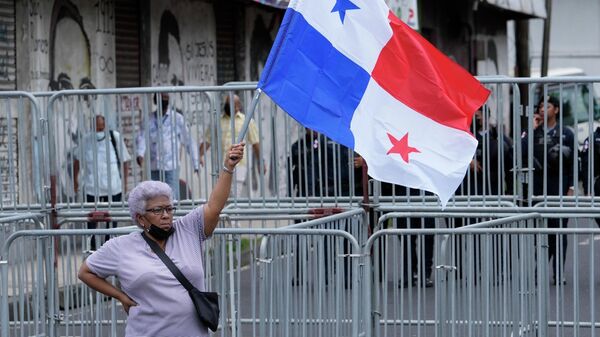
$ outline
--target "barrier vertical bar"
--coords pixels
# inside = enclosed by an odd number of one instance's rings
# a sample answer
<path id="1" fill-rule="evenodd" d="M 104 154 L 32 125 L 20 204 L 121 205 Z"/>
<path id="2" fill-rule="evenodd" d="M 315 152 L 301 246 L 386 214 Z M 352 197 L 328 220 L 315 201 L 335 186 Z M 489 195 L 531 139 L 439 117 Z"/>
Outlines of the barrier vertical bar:
<path id="1" fill-rule="evenodd" d="M 359 320 L 360 314 L 359 287 L 359 276 L 360 278 L 358 258 L 362 258 L 359 251 L 356 251 L 353 245 L 352 250 L 353 254 L 346 258 L 350 258 L 352 262 L 352 296 L 353 308 L 352 317 L 355 319 L 352 319 L 352 336 L 359 336 Z M 348 282 L 345 279 L 344 282 Z"/>
<path id="2" fill-rule="evenodd" d="M 537 280 L 539 288 L 538 299 L 538 336 L 548 336 L 547 300 L 547 296 L 544 295 L 547 293 L 547 280 L 546 278 L 547 272 L 546 268 L 548 263 L 546 254 L 542 254 L 547 249 L 542 247 L 542 242 L 545 242 L 543 234 L 538 234 L 537 237 L 537 276 Z"/>
<path id="3" fill-rule="evenodd" d="M 2 337 L 9 337 L 9 327 L 8 304 L 8 261 L 3 259 L 0 263 L 0 267 L 2 280 L 1 285 L 2 283 L 2 294 L 0 294 L 1 298 L 1 319 L 0 323 L 2 330 Z"/>
<path id="4" fill-rule="evenodd" d="M 39 239 L 36 240 L 37 269 L 37 285 L 35 295 L 36 298 L 34 299 L 35 307 L 34 316 L 36 321 L 35 324 L 35 332 L 36 336 L 42 334 L 39 330 L 40 321 L 43 316 L 44 310 L 42 309 L 44 304 L 43 287 L 43 261 L 44 263 L 43 254 L 43 242 Z"/>

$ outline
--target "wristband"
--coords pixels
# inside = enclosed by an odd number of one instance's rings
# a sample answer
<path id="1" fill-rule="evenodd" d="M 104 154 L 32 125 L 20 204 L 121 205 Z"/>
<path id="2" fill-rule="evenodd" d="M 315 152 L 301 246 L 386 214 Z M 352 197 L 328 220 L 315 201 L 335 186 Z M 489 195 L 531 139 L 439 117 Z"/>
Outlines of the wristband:
<path id="1" fill-rule="evenodd" d="M 232 170 L 228 169 L 224 164 L 222 169 L 224 169 L 222 170 L 230 174 L 233 174 L 234 172 L 234 170 Z"/>

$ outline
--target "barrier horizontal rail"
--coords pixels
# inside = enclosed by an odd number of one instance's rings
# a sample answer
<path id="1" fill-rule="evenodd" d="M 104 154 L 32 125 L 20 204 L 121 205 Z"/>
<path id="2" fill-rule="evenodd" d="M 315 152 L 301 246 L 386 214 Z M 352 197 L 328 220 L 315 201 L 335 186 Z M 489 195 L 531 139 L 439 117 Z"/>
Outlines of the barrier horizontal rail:
<path id="1" fill-rule="evenodd" d="M 295 335 L 303 330 L 357 336 L 361 333 L 377 332 L 377 327 L 368 328 L 366 324 L 372 319 L 388 329 L 413 329 L 425 335 L 429 334 L 429 327 L 447 327 L 438 335 L 443 336 L 469 328 L 485 334 L 485 329 L 509 331 L 523 335 L 547 336 L 545 330 L 557 328 L 590 329 L 598 326 L 597 319 L 582 312 L 578 317 L 556 310 L 555 299 L 568 304 L 572 312 L 582 311 L 586 304 L 583 298 L 564 296 L 565 292 L 573 287 L 573 294 L 589 291 L 594 295 L 593 281 L 598 276 L 593 266 L 593 237 L 600 235 L 600 229 L 588 228 L 559 229 L 509 228 L 523 221 L 543 219 L 543 214 L 521 214 L 455 229 L 427 229 L 379 230 L 362 246 L 355 236 L 335 230 L 219 228 L 208 248 L 217 255 L 206 263 L 207 275 L 213 275 L 208 286 L 224 293 L 224 324 L 236 326 L 236 330 L 263 336 L 275 331 L 277 335 Z M 417 237 L 418 246 L 426 235 L 436 236 L 436 255 L 434 289 L 425 288 L 424 278 L 400 290 L 388 290 L 387 299 L 408 310 L 411 305 L 415 308 L 402 314 L 388 306 L 388 311 L 369 309 L 371 291 L 365 288 L 372 276 L 377 277 L 378 273 L 369 262 L 377 250 L 374 243 L 388 236 L 387 255 L 401 257 L 394 245 L 402 247 L 410 237 Z M 571 275 L 567 284 L 548 288 L 549 272 L 546 259 L 548 249 L 544 242 L 553 234 L 568 235 L 570 241 L 589 242 L 588 246 L 572 244 L 569 253 L 574 260 L 565 267 Z M 47 285 L 51 291 L 48 298 L 53 304 L 48 312 L 52 326 L 62 329 L 74 327 L 75 322 L 82 324 L 94 323 L 100 331 L 109 331 L 112 324 L 123 324 L 123 316 L 110 319 L 112 302 L 101 306 L 103 313 L 93 319 L 72 317 L 77 310 L 64 311 L 55 309 L 58 303 L 66 303 L 55 294 L 58 283 Z M 52 254 L 53 237 L 68 236 L 86 238 L 90 235 L 125 234 L 138 229 L 132 228 L 101 230 L 58 230 L 28 231 L 15 234 L 4 244 L 1 263 L 3 289 L 8 283 L 7 247 L 19 237 L 40 236 L 36 241 L 47 240 L 48 246 L 44 251 Z M 366 216 L 362 208 L 293 226 L 326 226 L 351 214 L 360 217 Z M 256 248 L 245 268 L 236 261 L 243 259 L 241 243 L 244 239 Z M 463 259 L 469 271 L 460 282 L 453 277 L 445 279 L 438 275 L 459 275 L 461 269 L 451 268 L 457 258 Z M 431 317 L 425 315 L 433 312 L 424 308 L 429 297 L 442 310 Z M 294 283 L 295 265 L 312 274 L 301 276 L 298 284 Z M 402 218 L 428 216 L 422 213 L 397 213 L 386 216 Z M 255 296 L 254 306 L 246 307 L 240 296 Z M 353 314 L 343 310 L 334 315 L 340 303 L 348 303 Z M 289 306 L 302 304 L 303 298 L 307 299 L 305 313 Z M 256 241 L 256 235 L 275 235 L 281 238 Z M 235 274 L 219 270 L 219 266 L 235 266 Z M 431 214 L 432 216 L 462 217 L 463 213 Z M 333 277 L 337 286 L 331 289 L 326 286 L 327 277 Z M 295 260 L 295 252 L 310 259 L 299 264 Z M 243 270 L 252 275 L 251 282 L 243 282 Z M 475 302 L 471 318 L 464 315 L 470 311 L 455 308 L 469 308 Z M 512 323 L 516 317 L 524 323 L 519 329 Z M 96 306 L 103 301 L 98 298 L 85 303 Z M 459 255 L 453 255 L 457 244 L 464 248 Z M 354 304 L 361 293 L 358 317 Z M 442 245 L 441 237 L 455 238 Z M 3 295 L 2 306 L 8 309 L 7 298 Z M 502 228 L 473 228 L 503 225 L 510 226 Z M 8 319 L 7 309 L 3 309 L 1 318 Z M 489 319 L 481 316 L 487 309 L 490 314 Z M 11 323 L 1 329 L 16 329 Z M 345 290 L 341 285 L 345 282 L 352 284 Z M 312 236 L 315 240 L 301 239 L 306 235 Z M 346 260 L 353 266 L 345 270 Z M 418 260 L 424 251 L 417 249 Z M 54 265 L 51 259 L 44 262 L 50 266 Z M 305 297 L 312 293 L 322 297 Z M 66 265 L 64 260 L 59 260 L 59 266 Z M 549 291 L 551 296 L 539 297 Z M 339 238 L 329 240 L 331 234 Z M 314 289 L 303 294 L 303 289 Z M 502 303 L 514 305 L 501 307 Z M 412 316 L 420 311 L 422 316 Z M 64 273 L 60 269 L 52 273 Z M 495 302 L 483 302 L 487 298 Z M 346 244 L 353 249 L 345 250 Z M 524 315 L 527 310 L 532 316 Z M 71 285 L 72 290 L 80 289 Z"/>
<path id="2" fill-rule="evenodd" d="M 482 117 L 474 119 L 474 135 L 482 135 L 475 159 L 482 169 L 469 171 L 453 202 L 481 200 L 486 206 L 498 203 L 525 203 L 532 207 L 536 202 L 554 200 L 556 184 L 566 186 L 571 178 L 557 177 L 545 168 L 554 167 L 565 174 L 573 170 L 574 179 L 584 182 L 574 184 L 574 200 L 586 200 L 585 194 L 595 194 L 592 182 L 598 175 L 594 160 L 600 153 L 592 145 L 584 154 L 583 139 L 593 137 L 595 121 L 600 117 L 593 88 L 599 84 L 597 77 L 511 78 L 497 76 L 480 79 L 494 94 L 482 109 Z M 97 113 L 108 118 L 109 127 L 122 133 L 127 142 L 127 148 L 133 153 L 133 136 L 140 124 L 140 117 L 149 116 L 156 105 L 151 98 L 158 93 L 169 93 L 190 127 L 195 128 L 197 142 L 204 140 L 203 134 L 212 133 L 215 140 L 220 137 L 220 128 L 207 127 L 218 122 L 224 95 L 238 94 L 247 108 L 255 88 L 254 81 L 217 86 L 195 87 L 172 87 L 72 90 L 31 94 L 24 92 L 5 92 L 0 98 L 24 97 L 39 116 L 30 131 L 32 136 L 20 141 L 21 158 L 41 158 L 32 162 L 34 175 L 29 179 L 38 197 L 24 197 L 24 202 L 45 207 L 48 200 L 53 208 L 84 203 L 85 195 L 81 193 L 73 200 L 70 172 L 73 168 L 68 159 L 69 150 L 95 125 L 87 118 Z M 261 160 L 268 164 L 267 175 L 256 170 L 260 162 L 250 162 L 248 179 L 252 192 L 232 198 L 235 204 L 265 205 L 291 202 L 293 206 L 308 202 L 359 205 L 363 200 L 359 187 L 361 173 L 352 169 L 356 155 L 327 140 L 322 141 L 323 149 L 315 152 L 314 161 L 310 151 L 301 153 L 294 159 L 292 155 L 294 143 L 307 146 L 322 139 L 317 135 L 303 139 L 305 131 L 263 96 L 257 108 L 256 122 L 260 140 Z M 558 97 L 562 111 L 557 121 L 559 130 L 572 130 L 575 140 L 554 140 L 549 135 L 534 141 L 534 116 L 537 109 L 537 98 L 547 95 Z M 221 149 L 214 145 L 207 154 L 210 161 L 197 177 L 193 172 L 182 173 L 188 197 L 206 196 L 220 168 Z M 421 204 L 430 202 L 436 204 L 437 198 L 424 195 L 413 198 L 371 180 L 366 206 L 376 207 L 381 202 Z M 298 176 L 291 173 L 296 165 L 308 167 L 316 163 L 315 169 L 327 180 L 319 184 L 306 183 L 312 178 L 306 170 Z M 556 145 L 574 147 L 570 157 L 551 164 L 549 149 Z M 132 161 L 130 186 L 148 174 L 147 162 L 140 168 Z M 524 86 L 532 98 L 525 106 L 519 100 L 519 85 Z M 538 144 L 542 146 L 544 155 L 535 154 Z M 492 131 L 509 139 L 506 143 L 499 137 L 492 135 Z M 22 206 L 13 200 L 10 209 Z M 580 172 L 577 166 L 579 161 L 585 162 Z M 8 142 L 7 146 L 16 149 L 16 144 Z M 26 121 L 19 112 L 19 123 Z M 544 165 L 535 167 L 534 159 Z M 20 192 L 31 189 L 19 186 Z M 522 139 L 523 132 L 532 136 Z M 317 160 L 320 155 L 327 163 Z M 12 175 L 1 175 L 6 179 Z"/>
<path id="3" fill-rule="evenodd" d="M 348 214 L 355 216 L 353 208 L 338 208 L 321 207 L 319 208 L 279 208 L 275 209 L 257 208 L 252 209 L 248 208 L 228 208 L 221 213 L 221 219 L 227 227 L 258 228 L 264 227 L 269 228 L 277 228 L 291 225 L 295 223 L 328 217 L 328 220 L 331 215 L 342 214 Z M 71 208 L 57 212 L 56 228 L 67 228 L 71 229 L 80 228 L 86 223 L 95 225 L 100 226 L 104 226 L 107 224 L 117 222 L 119 226 L 127 225 L 131 225 L 131 216 L 128 209 L 96 209 L 92 208 L 88 209 L 75 209 Z M 179 208 L 174 214 L 175 219 L 188 213 L 190 209 L 183 209 Z"/>
<path id="4" fill-rule="evenodd" d="M 500 207 L 449 207 L 445 208 L 444 212 L 453 213 L 472 213 L 487 214 L 492 217 L 500 217 L 496 215 L 507 214 L 514 215 L 518 214 L 537 213 L 548 216 L 555 215 L 565 217 L 585 217 L 594 218 L 598 217 L 597 208 L 593 207 L 563 207 L 558 206 L 554 207 L 516 207 L 512 208 Z M 382 212 L 406 212 L 418 214 L 420 212 L 424 213 L 420 217 L 427 216 L 429 213 L 443 215 L 443 212 L 439 212 L 439 208 L 433 207 L 405 206 L 389 206 L 382 206 L 377 209 Z"/>

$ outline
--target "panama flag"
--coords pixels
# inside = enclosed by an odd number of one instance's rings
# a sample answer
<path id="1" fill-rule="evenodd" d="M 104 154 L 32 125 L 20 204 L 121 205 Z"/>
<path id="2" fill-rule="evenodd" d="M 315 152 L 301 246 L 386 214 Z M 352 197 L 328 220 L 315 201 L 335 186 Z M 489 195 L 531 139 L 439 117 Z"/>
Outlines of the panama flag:
<path id="1" fill-rule="evenodd" d="M 394 15 L 382 0 L 293 0 L 289 5 L 259 82 L 258 87 L 291 116 L 306 127 L 324 133 L 333 140 L 353 149 L 367 161 L 369 175 L 375 179 L 433 192 L 438 195 L 444 207 L 462 180 L 478 144 L 469 129 L 473 114 L 487 99 L 489 92 L 471 75 L 444 55 Z"/>

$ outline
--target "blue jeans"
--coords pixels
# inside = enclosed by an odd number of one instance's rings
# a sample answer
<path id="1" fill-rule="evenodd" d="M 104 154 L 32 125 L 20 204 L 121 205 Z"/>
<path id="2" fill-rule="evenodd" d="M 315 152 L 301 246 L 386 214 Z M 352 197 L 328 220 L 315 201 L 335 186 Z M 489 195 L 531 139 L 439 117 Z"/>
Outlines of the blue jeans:
<path id="1" fill-rule="evenodd" d="M 178 170 L 151 170 L 151 179 L 157 181 L 162 181 L 169 185 L 172 189 L 173 195 L 174 200 L 179 200 L 180 197 L 179 192 L 179 175 Z"/>

